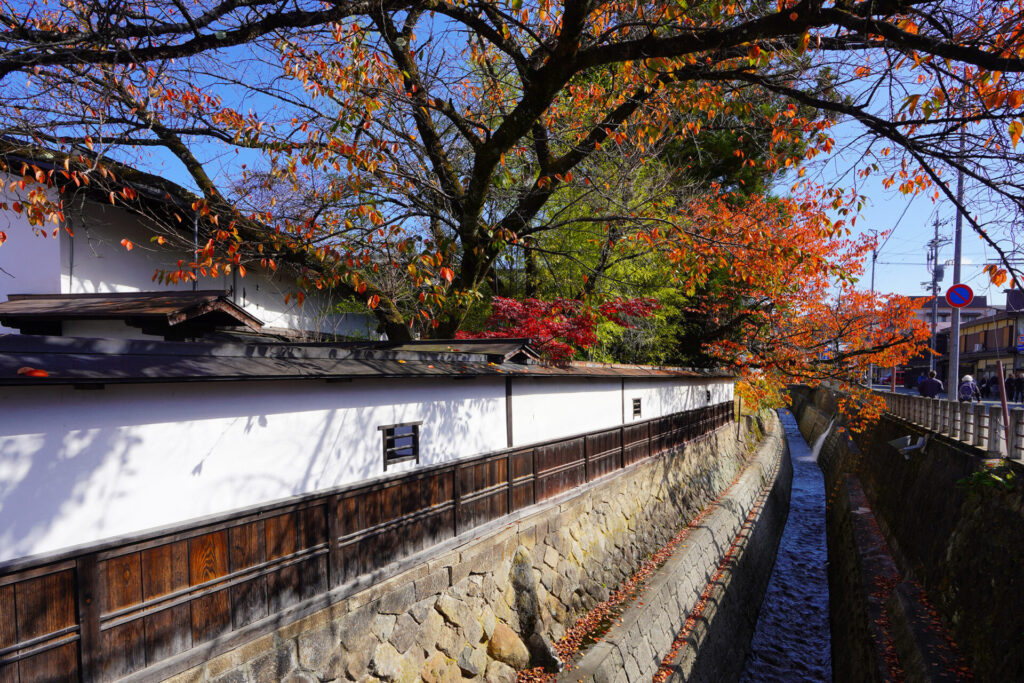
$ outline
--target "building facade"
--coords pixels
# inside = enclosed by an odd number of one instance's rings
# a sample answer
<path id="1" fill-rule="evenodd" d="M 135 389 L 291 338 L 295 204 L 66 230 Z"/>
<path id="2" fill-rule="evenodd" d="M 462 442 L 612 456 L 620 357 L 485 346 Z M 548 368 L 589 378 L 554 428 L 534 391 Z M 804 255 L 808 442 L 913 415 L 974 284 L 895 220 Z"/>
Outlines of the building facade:
<path id="1" fill-rule="evenodd" d="M 254 265 L 243 278 L 235 268 L 230 274 L 213 277 L 197 273 L 198 281 L 160 282 L 158 273 L 172 271 L 195 260 L 187 244 L 191 241 L 189 221 L 183 221 L 177 240 L 160 245 L 153 239 L 169 230 L 168 223 L 90 195 L 81 195 L 65 201 L 64 220 L 59 224 L 32 226 L 25 214 L 0 209 L 0 230 L 8 236 L 0 248 L 0 302 L 16 294 L 77 295 L 166 291 L 218 290 L 226 292 L 230 301 L 261 321 L 269 329 L 320 335 L 378 339 L 375 320 L 370 315 L 336 312 L 336 301 L 314 292 L 300 306 L 295 297 L 286 298 L 295 288 L 294 277 L 282 276 Z M 121 325 L 78 322 L 73 324 L 75 335 L 147 339 L 146 335 Z M 0 203 L 9 205 L 20 198 L 12 175 L 0 173 Z M 14 330 L 0 326 L 0 333 Z"/>

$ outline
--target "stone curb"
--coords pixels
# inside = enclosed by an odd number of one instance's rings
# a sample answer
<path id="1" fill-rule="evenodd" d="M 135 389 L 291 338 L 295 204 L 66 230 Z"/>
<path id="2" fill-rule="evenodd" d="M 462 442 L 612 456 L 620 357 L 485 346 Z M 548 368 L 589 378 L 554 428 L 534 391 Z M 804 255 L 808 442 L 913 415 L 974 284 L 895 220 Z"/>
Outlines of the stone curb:
<path id="1" fill-rule="evenodd" d="M 788 519 L 793 473 L 788 444 L 784 441 L 782 460 L 772 483 L 764 489 L 748 519 L 736 538 L 734 554 L 720 569 L 720 575 L 707 589 L 706 601 L 699 614 L 692 614 L 695 618 L 692 628 L 678 654 L 671 663 L 669 681 L 682 681 L 715 683 L 726 680 L 739 680 L 744 669 L 784 529 Z"/>
<path id="2" fill-rule="evenodd" d="M 683 544 L 648 583 L 641 600 L 629 606 L 603 641 L 588 650 L 575 667 L 560 674 L 558 681 L 578 681 L 613 682 L 638 680 L 652 677 L 702 595 L 762 491 L 772 488 L 780 471 L 786 447 L 779 421 L 775 418 L 770 422 L 771 430 L 732 488 L 717 501 L 715 510 L 697 526 L 693 528 Z"/>
<path id="3" fill-rule="evenodd" d="M 860 482 L 855 475 L 845 474 L 840 504 L 846 507 L 840 512 L 850 520 L 852 547 L 847 550 L 853 553 L 853 564 L 859 577 L 860 599 L 866 607 L 868 632 L 875 652 L 879 680 L 892 680 L 885 656 L 891 647 L 894 651 L 899 668 L 907 680 L 926 681 L 964 680 L 962 674 L 967 668 L 959 653 L 948 645 L 951 639 L 939 623 L 931 623 L 924 591 L 910 582 L 904 581 L 876 519 Z M 882 627 L 882 623 L 888 623 L 888 630 Z"/>

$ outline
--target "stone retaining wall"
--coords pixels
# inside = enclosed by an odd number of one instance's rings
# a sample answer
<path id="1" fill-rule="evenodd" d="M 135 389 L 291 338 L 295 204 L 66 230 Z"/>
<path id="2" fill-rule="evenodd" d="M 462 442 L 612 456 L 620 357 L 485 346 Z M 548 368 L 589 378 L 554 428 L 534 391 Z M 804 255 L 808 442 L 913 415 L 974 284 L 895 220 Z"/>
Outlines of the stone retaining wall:
<path id="1" fill-rule="evenodd" d="M 551 646 L 577 618 L 609 595 L 609 588 L 631 574 L 646 555 L 661 546 L 729 485 L 747 461 L 746 435 L 732 423 L 672 454 L 664 454 L 614 473 L 556 501 L 527 510 L 514 518 L 477 531 L 474 536 L 402 563 L 409 568 L 333 603 L 324 609 L 171 678 L 172 683 L 242 683 L 246 681 L 300 683 L 339 681 L 514 681 L 516 669 L 553 663 Z"/>
<path id="2" fill-rule="evenodd" d="M 792 469 L 781 428 L 773 414 L 768 435 L 746 470 L 704 519 L 692 529 L 684 542 L 648 583 L 641 598 L 621 615 L 621 621 L 596 645 L 586 652 L 576 667 L 561 674 L 559 681 L 603 681 L 622 682 L 647 680 L 656 673 L 687 620 L 704 596 L 705 600 L 692 631 L 673 666 L 670 680 L 701 681 L 736 680 L 742 669 L 787 516 Z M 720 565 L 735 541 L 732 560 Z"/>

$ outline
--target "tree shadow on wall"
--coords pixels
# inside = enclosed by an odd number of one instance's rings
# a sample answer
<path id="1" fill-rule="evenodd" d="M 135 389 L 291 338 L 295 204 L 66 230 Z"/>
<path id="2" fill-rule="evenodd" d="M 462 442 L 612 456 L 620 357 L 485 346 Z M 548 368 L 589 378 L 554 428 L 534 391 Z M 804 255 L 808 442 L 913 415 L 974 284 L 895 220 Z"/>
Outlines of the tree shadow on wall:
<path id="1" fill-rule="evenodd" d="M 282 500 L 294 496 L 384 477 L 382 438 L 377 428 L 383 419 L 380 404 L 350 409 L 330 409 L 341 394 L 332 391 L 291 401 L 287 395 L 252 395 L 232 406 L 206 400 L 162 401 L 157 412 L 149 398 L 122 387 L 117 396 L 89 396 L 90 409 L 79 411 L 65 404 L 59 417 L 4 425 L 0 438 L 0 561 L 63 549 L 117 535 L 141 533 L 189 519 Z M 478 397 L 462 401 L 422 401 L 403 404 L 386 421 L 421 420 L 425 458 L 387 471 L 389 477 L 403 470 L 479 454 L 467 451 L 480 443 L 480 414 L 497 409 L 489 398 Z M 173 438 L 173 423 L 189 424 L 214 418 L 227 419 L 196 452 L 190 448 L 170 459 L 149 451 L 137 428 L 147 424 L 163 424 L 168 439 Z M 245 464 L 252 456 L 236 438 L 264 439 L 274 427 L 280 462 L 270 469 L 264 453 L 260 471 L 246 471 Z M 283 436 L 294 411 L 315 410 L 319 416 L 314 430 L 299 426 L 293 438 Z M 504 445 L 504 432 L 492 439 Z M 97 398 L 110 404 L 96 409 Z M 237 413 L 246 408 L 265 412 Z"/>

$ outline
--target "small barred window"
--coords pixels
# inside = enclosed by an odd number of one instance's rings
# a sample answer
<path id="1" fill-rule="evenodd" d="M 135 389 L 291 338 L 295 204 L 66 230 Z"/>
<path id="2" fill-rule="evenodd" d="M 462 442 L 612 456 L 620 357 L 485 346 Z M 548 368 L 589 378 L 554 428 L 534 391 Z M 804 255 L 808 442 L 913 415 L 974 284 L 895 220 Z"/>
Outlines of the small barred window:
<path id="1" fill-rule="evenodd" d="M 422 422 L 414 422 L 401 424 L 380 426 L 383 437 L 384 470 L 398 463 L 410 461 L 419 462 L 419 428 Z"/>

